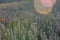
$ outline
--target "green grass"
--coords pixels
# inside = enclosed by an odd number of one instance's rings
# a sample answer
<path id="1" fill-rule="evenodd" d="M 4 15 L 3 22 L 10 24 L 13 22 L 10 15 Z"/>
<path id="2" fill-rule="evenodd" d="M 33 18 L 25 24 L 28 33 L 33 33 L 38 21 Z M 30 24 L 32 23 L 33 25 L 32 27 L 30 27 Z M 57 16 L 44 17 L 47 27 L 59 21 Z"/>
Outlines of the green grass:
<path id="1" fill-rule="evenodd" d="M 55 27 L 55 25 L 53 26 L 50 24 L 55 21 L 52 20 L 54 19 L 50 19 L 50 21 L 47 21 L 46 17 L 43 22 L 42 20 L 38 23 L 40 23 L 39 26 L 40 24 L 39 28 L 36 23 L 33 23 L 32 19 L 33 21 L 32 17 L 28 18 L 24 17 L 18 17 L 20 18 L 16 17 L 15 18 L 8 22 L 5 28 L 3 29 L 2 30 L 3 35 L 2 35 L 1 39 L 6 40 L 39 40 L 37 39 L 42 40 L 59 40 L 59 35 L 58 37 L 57 28 L 60 26 Z M 50 27 L 50 25 L 51 25 L 51 26 Z M 38 31 L 38 29 L 39 29 L 39 30 Z"/>
<path id="2" fill-rule="evenodd" d="M 8 23 L 7 28 L 5 31 L 5 34 L 6 38 L 4 39 L 9 40 L 37 40 L 37 29 L 33 24 L 33 23 L 27 20 L 21 19 L 23 20 L 17 19 L 16 19 L 12 20 L 12 21 Z"/>

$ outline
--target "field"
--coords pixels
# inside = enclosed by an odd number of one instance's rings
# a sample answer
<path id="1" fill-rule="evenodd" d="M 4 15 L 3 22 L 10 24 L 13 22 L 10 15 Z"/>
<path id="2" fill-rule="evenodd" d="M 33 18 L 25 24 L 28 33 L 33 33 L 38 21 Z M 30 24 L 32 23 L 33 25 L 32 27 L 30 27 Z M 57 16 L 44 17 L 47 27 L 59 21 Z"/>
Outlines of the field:
<path id="1" fill-rule="evenodd" d="M 51 10 L 53 11 L 49 14 L 40 14 L 35 10 L 34 5 L 34 1 L 32 0 L 22 0 L 24 1 L 20 1 L 16 2 L 18 1 L 13 2 L 1 3 L 0 4 L 0 40 L 60 40 L 60 13 L 54 9 L 55 10 Z"/>

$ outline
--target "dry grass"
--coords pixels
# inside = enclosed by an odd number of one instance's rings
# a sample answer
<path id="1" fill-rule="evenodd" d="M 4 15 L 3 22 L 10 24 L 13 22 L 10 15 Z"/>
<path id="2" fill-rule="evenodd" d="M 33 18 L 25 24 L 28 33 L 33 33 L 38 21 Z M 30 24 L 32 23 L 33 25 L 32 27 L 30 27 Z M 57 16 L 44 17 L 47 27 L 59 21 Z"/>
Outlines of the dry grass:
<path id="1" fill-rule="evenodd" d="M 20 2 L 16 2 L 4 3 L 0 4 L 0 8 L 2 9 L 3 7 L 5 9 L 14 7 L 23 6 L 21 5 L 28 3 L 26 1 L 22 1 Z"/>

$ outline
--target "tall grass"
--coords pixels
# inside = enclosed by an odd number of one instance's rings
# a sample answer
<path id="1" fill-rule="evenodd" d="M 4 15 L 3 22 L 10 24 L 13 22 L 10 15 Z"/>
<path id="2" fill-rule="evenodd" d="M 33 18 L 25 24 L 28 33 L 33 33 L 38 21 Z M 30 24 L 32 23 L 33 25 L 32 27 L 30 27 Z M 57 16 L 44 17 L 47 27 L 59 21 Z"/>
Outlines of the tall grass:
<path id="1" fill-rule="evenodd" d="M 8 23 L 7 28 L 5 31 L 5 34 L 6 38 L 4 39 L 9 40 L 37 40 L 37 29 L 33 24 L 32 22 L 24 19 L 18 18 L 20 19 L 16 19 L 15 17 L 15 19 Z"/>
<path id="2" fill-rule="evenodd" d="M 39 17 L 37 19 L 40 22 L 38 24 L 37 23 L 33 23 L 34 20 L 33 17 L 31 17 L 29 18 L 29 17 L 25 18 L 25 17 L 19 17 L 20 18 L 16 17 L 7 23 L 6 23 L 6 27 L 4 28 L 4 32 L 2 32 L 4 34 L 2 35 L 1 40 L 3 39 L 3 40 L 60 40 L 60 36 L 58 34 L 59 33 L 59 25 L 58 25 L 59 23 L 58 24 L 56 20 L 52 19 L 55 18 L 51 16 L 51 18 L 46 18 L 46 16 L 42 17 L 41 18 Z M 41 18 L 43 18 L 41 19 Z M 39 18 L 40 18 L 40 19 Z M 3 31 L 3 30 L 2 30 Z"/>

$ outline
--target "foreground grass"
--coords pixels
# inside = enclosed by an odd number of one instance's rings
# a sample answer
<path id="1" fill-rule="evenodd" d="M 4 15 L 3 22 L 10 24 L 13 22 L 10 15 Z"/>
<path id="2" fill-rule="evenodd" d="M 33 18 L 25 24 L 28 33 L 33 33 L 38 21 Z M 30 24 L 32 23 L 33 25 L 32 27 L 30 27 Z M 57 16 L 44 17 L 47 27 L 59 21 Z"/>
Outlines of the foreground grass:
<path id="1" fill-rule="evenodd" d="M 4 34 L 1 36 L 1 40 L 59 40 L 59 37 L 57 32 L 55 31 L 57 31 L 57 27 L 53 26 L 49 26 L 49 23 L 47 21 L 42 23 L 41 21 L 39 25 L 41 26 L 39 27 L 35 26 L 38 24 L 32 22 L 31 20 L 33 19 L 29 19 L 24 17 L 20 18 L 22 17 L 18 18 L 15 17 L 12 21 L 8 22 L 5 28 L 4 27 L 4 32 L 1 32 Z M 50 19 L 50 21 L 51 21 L 51 20 Z M 2 31 L 3 31 L 3 30 L 2 29 Z"/>
<path id="2" fill-rule="evenodd" d="M 33 24 L 32 22 L 22 19 L 23 20 L 18 19 L 14 19 L 14 20 L 10 22 L 7 24 L 7 28 L 5 30 L 5 34 L 4 32 L 5 36 L 5 39 L 8 40 L 37 40 L 37 29 Z"/>
<path id="3" fill-rule="evenodd" d="M 3 40 L 60 40 L 58 35 L 58 31 L 57 30 L 59 29 L 56 29 L 60 26 L 56 26 L 53 24 L 52 26 L 51 23 L 53 22 L 51 18 L 50 21 L 44 20 L 43 22 L 42 19 L 39 23 L 41 24 L 39 24 L 40 26 L 38 28 L 37 23 L 33 23 L 32 20 L 32 18 L 28 18 L 30 19 L 23 17 L 19 17 L 21 18 L 16 17 L 10 21 L 7 23 L 5 24 L 7 24 L 5 28 L 2 26 L 3 28 L 1 32 L 0 33 L 2 33 L 2 35 L 0 35 L 0 39 Z M 46 19 L 46 18 L 45 17 L 45 19 Z M 1 28 L 0 27 L 0 29 L 1 29 Z"/>

